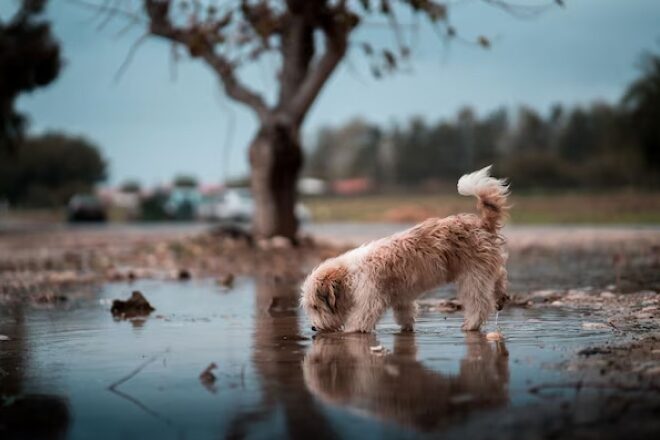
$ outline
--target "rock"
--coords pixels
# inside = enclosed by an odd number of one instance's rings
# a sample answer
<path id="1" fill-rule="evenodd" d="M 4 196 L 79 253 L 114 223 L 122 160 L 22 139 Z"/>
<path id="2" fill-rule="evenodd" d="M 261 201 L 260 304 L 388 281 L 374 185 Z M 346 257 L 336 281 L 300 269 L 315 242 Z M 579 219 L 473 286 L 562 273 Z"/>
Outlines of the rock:
<path id="1" fill-rule="evenodd" d="M 382 352 L 384 351 L 384 347 L 382 345 L 378 345 L 376 346 L 371 346 L 369 347 L 371 352 L 378 353 Z"/>
<path id="2" fill-rule="evenodd" d="M 228 288 L 232 287 L 234 280 L 234 275 L 230 273 L 228 273 L 217 278 L 216 283 L 224 287 Z"/>
<path id="3" fill-rule="evenodd" d="M 583 322 L 582 325 L 582 329 L 587 330 L 597 330 L 610 329 L 610 327 L 608 324 L 600 322 Z"/>
<path id="4" fill-rule="evenodd" d="M 192 275 L 190 271 L 186 269 L 180 269 L 178 272 L 177 278 L 180 280 L 184 281 L 189 280 L 192 278 Z"/>
<path id="5" fill-rule="evenodd" d="M 151 312 L 155 310 L 146 299 L 140 291 L 133 291 L 131 296 L 127 301 L 117 300 L 113 301 L 111 309 L 113 316 L 124 319 L 142 316 L 148 316 Z"/>
<path id="6" fill-rule="evenodd" d="M 605 291 L 600 293 L 600 297 L 608 299 L 615 298 L 616 296 L 615 294 L 609 291 Z"/>
<path id="7" fill-rule="evenodd" d="M 557 300 L 551 303 L 552 306 L 559 307 L 564 306 L 564 302 Z"/>
<path id="8" fill-rule="evenodd" d="M 8 336 L 4 335 L 1 335 L 0 333 L 0 341 L 7 341 L 11 340 Z"/>
<path id="9" fill-rule="evenodd" d="M 504 338 L 503 334 L 501 332 L 497 331 L 493 331 L 486 334 L 486 339 L 490 341 L 502 341 Z"/>

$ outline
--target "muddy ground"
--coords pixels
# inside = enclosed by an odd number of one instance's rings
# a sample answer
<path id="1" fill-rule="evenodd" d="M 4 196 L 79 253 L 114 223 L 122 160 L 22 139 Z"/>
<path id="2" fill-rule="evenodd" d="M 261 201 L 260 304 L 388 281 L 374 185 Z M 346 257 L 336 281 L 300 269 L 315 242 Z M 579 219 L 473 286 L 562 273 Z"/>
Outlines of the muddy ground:
<path id="1" fill-rule="evenodd" d="M 656 228 L 507 228 L 511 300 L 507 307 L 540 314 L 562 312 L 579 314 L 584 332 L 605 332 L 608 336 L 582 347 L 565 359 L 544 367 L 560 370 L 567 374 L 561 382 L 535 383 L 528 392 L 550 397 L 540 412 L 529 406 L 518 407 L 510 412 L 486 417 L 477 425 L 466 424 L 445 433 L 450 437 L 497 438 L 488 427 L 506 432 L 508 437 L 525 438 L 529 435 L 546 438 L 562 436 L 591 438 L 597 436 L 614 438 L 625 433 L 632 438 L 660 430 L 656 415 L 660 409 L 660 230 Z M 295 285 L 318 262 L 351 246 L 397 228 L 389 225 L 374 227 L 322 226 L 295 245 L 279 239 L 256 242 L 234 230 L 166 229 L 146 232 L 138 230 L 86 229 L 0 232 L 0 307 L 8 308 L 19 304 L 38 307 L 75 301 L 76 286 L 94 286 L 106 283 L 136 283 L 142 280 L 181 281 L 212 278 L 219 287 L 231 290 L 235 277 L 250 276 L 272 285 Z M 420 303 L 427 313 L 461 317 L 461 304 L 455 300 L 455 290 L 450 286 L 434 292 Z M 576 398 L 551 400 L 553 393 L 574 393 Z"/>

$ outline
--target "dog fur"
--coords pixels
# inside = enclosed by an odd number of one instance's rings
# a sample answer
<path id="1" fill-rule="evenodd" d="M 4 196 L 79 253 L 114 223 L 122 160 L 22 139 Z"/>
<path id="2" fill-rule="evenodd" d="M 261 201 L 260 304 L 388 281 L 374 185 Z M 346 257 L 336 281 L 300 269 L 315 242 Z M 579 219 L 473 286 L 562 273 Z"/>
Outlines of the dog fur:
<path id="1" fill-rule="evenodd" d="M 425 292 L 451 282 L 457 282 L 459 299 L 463 304 L 466 313 L 462 329 L 468 331 L 477 330 L 495 309 L 500 310 L 507 298 L 507 273 L 505 267 L 504 240 L 500 233 L 507 211 L 508 186 L 505 180 L 490 177 L 490 166 L 459 178 L 458 194 L 476 197 L 479 214 L 460 214 L 444 218 L 431 218 L 405 231 L 369 243 L 323 262 L 307 277 L 302 286 L 301 304 L 317 331 L 371 332 L 387 308 L 391 307 L 396 321 L 404 331 L 412 331 L 417 310 L 415 300 Z"/>

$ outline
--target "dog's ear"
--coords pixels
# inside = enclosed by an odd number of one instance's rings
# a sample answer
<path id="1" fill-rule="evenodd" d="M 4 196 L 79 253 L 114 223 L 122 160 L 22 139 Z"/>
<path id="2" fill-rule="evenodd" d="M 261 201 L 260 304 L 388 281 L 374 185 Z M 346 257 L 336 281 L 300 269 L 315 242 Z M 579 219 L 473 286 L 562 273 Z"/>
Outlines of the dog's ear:
<path id="1" fill-rule="evenodd" d="M 318 297 L 322 300 L 331 312 L 336 312 L 337 301 L 338 301 L 341 294 L 343 279 L 346 274 L 345 270 L 341 269 L 336 269 L 326 273 L 323 279 L 320 280 L 317 292 Z"/>
<path id="2" fill-rule="evenodd" d="M 317 292 L 318 297 L 322 300 L 331 312 L 335 312 L 336 300 L 335 288 L 335 284 L 332 280 L 325 278 L 319 285 Z"/>

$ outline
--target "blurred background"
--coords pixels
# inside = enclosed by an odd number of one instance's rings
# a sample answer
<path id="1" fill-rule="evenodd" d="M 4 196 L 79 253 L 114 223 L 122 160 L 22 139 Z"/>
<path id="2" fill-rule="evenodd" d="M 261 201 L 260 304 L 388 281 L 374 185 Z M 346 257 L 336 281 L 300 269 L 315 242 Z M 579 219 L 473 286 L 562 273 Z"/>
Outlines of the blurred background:
<path id="1" fill-rule="evenodd" d="M 660 215 L 660 3 L 653 0 L 584 0 L 573 1 L 459 1 L 347 2 L 356 19 L 337 64 L 293 130 L 298 132 L 292 144 L 303 152 L 302 166 L 286 169 L 276 163 L 269 166 L 293 175 L 299 201 L 289 203 L 300 222 L 410 222 L 472 209 L 473 201 L 458 197 L 454 186 L 459 175 L 493 163 L 495 175 L 509 177 L 514 195 L 513 223 L 659 223 Z M 202 52 L 196 54 L 190 31 L 203 29 L 209 46 L 210 25 L 228 21 L 214 29 L 224 40 L 213 41 L 245 87 L 256 94 L 270 113 L 286 100 L 282 55 L 268 42 L 278 38 L 265 20 L 279 2 L 111 1 L 66 0 L 55 2 L 19 0 L 0 3 L 0 221 L 5 227 L 56 222 L 229 221 L 249 224 L 258 211 L 277 218 L 287 207 L 268 210 L 266 199 L 279 199 L 275 193 L 255 198 L 248 151 L 267 125 L 255 107 L 225 93 L 226 78 Z M 167 7 L 167 26 L 190 32 L 184 40 L 158 29 L 158 5 Z M 290 235 L 291 228 L 260 226 L 265 235 Z M 323 45 L 317 41 L 315 57 L 323 56 Z M 248 35 L 244 22 L 256 24 Z"/>

